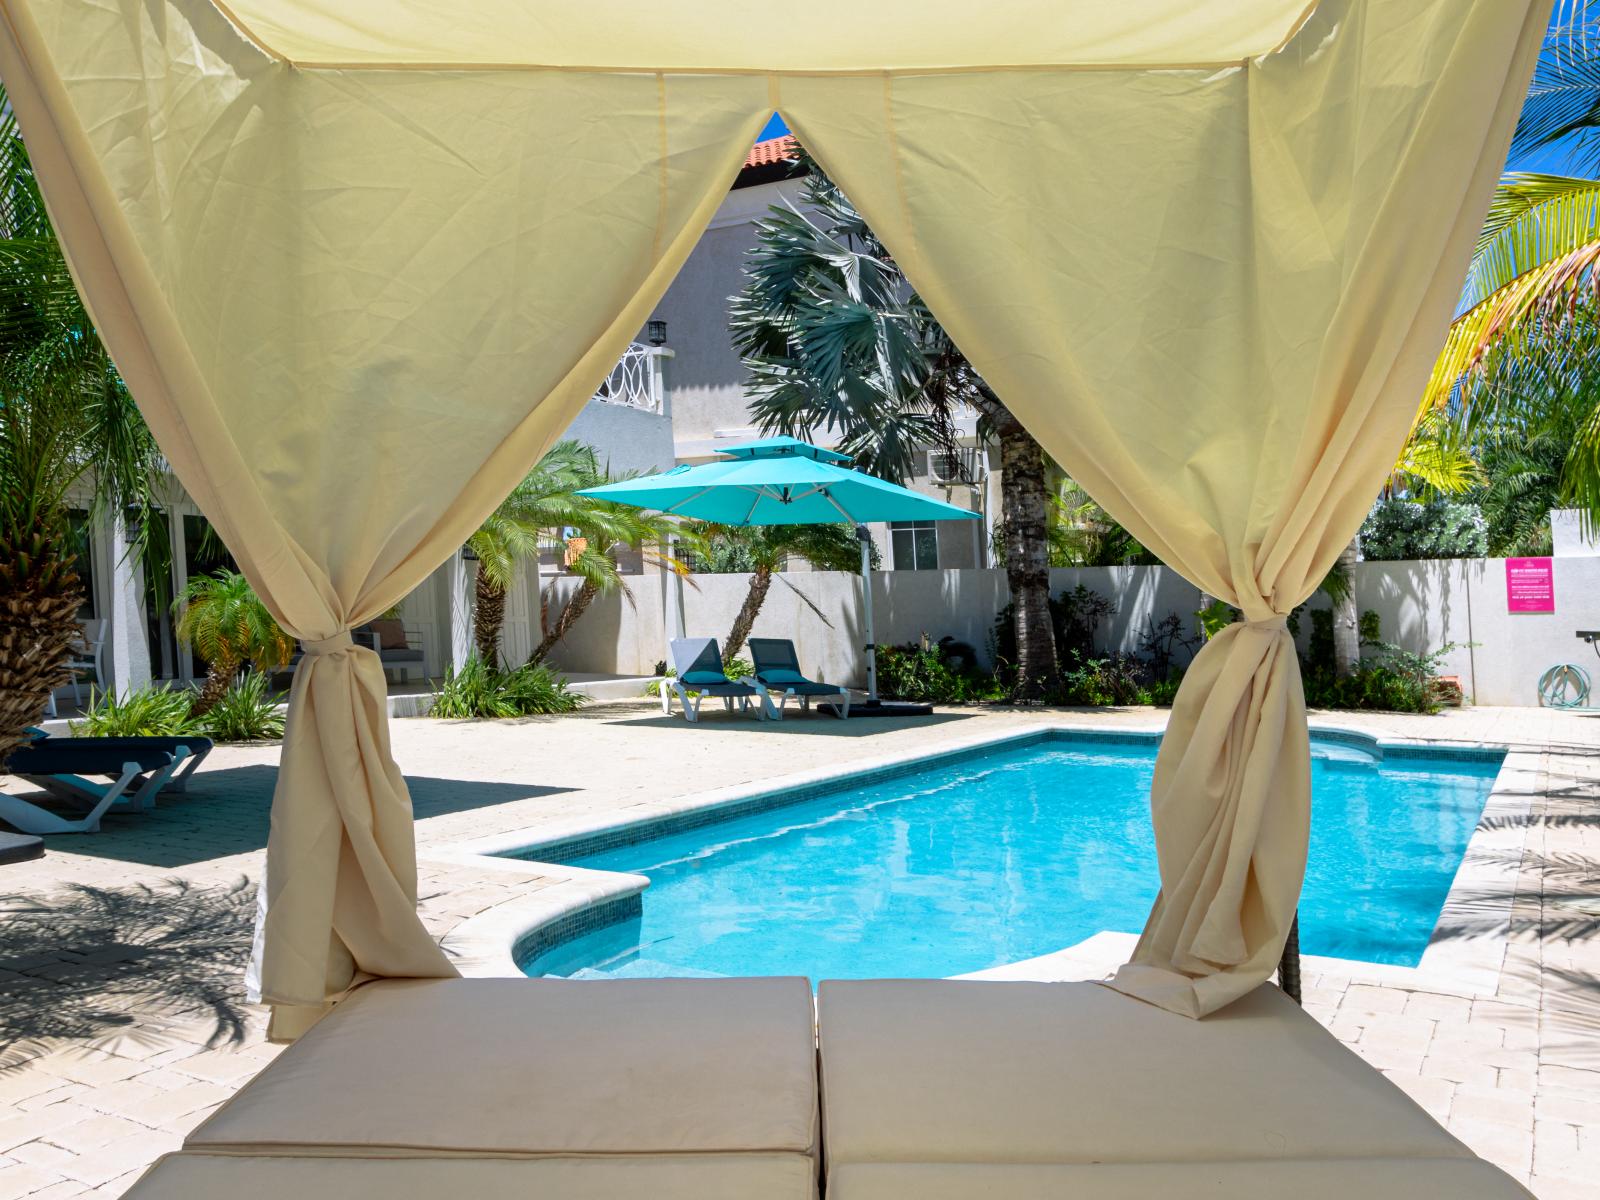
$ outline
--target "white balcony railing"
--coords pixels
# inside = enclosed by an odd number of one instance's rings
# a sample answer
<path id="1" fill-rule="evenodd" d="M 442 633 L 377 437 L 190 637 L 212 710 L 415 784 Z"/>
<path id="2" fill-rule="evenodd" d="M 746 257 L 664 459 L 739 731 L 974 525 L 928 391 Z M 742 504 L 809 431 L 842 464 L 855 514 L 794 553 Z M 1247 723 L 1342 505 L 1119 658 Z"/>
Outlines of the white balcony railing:
<path id="1" fill-rule="evenodd" d="M 667 348 L 633 343 L 628 347 L 594 395 L 595 401 L 628 407 L 657 414 L 665 413 L 664 362 L 674 353 Z"/>

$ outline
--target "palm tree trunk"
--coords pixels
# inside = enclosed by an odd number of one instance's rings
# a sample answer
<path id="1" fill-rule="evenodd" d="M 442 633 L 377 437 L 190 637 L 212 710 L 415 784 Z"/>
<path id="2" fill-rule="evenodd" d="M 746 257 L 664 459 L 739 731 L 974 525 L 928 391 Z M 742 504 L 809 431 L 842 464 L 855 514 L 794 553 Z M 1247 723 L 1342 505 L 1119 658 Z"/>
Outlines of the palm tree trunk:
<path id="1" fill-rule="evenodd" d="M 473 615 L 473 637 L 477 656 L 487 667 L 494 668 L 499 665 L 499 642 L 504 621 L 507 589 L 489 578 L 481 566 L 476 576 Z"/>
<path id="2" fill-rule="evenodd" d="M 1008 411 L 1005 419 L 996 422 L 1001 454 L 1002 535 L 1007 575 L 1015 616 L 1018 663 L 1017 699 L 1040 699 L 1054 687 L 1060 673 L 1049 606 L 1049 569 L 1047 527 L 1048 499 L 1044 453 L 1039 444 Z"/>
<path id="3" fill-rule="evenodd" d="M 763 605 L 772 581 L 772 566 L 760 564 L 752 574 L 746 598 L 730 630 L 723 649 L 723 658 L 726 665 L 744 646 L 753 626 L 755 620 Z"/>
<path id="4" fill-rule="evenodd" d="M 1342 679 L 1351 677 L 1359 667 L 1360 657 L 1359 613 L 1353 586 L 1346 586 L 1334 601 L 1332 617 L 1332 635 L 1335 676 Z M 1353 569 L 1360 557 L 1359 535 L 1343 549 L 1338 559 L 1339 566 L 1343 568 L 1347 579 L 1353 579 Z"/>
<path id="5" fill-rule="evenodd" d="M 527 660 L 527 665 L 532 666 L 542 662 L 556 644 L 560 642 L 587 609 L 599 593 L 595 583 L 585 579 L 553 624 L 546 632 Z"/>
<path id="6" fill-rule="evenodd" d="M 228 659 L 208 664 L 207 674 L 204 684 L 191 706 L 190 714 L 193 718 L 203 716 L 218 704 L 231 686 L 238 674 L 241 664 L 238 660 Z"/>
<path id="7" fill-rule="evenodd" d="M 42 719 L 53 688 L 69 678 L 65 669 L 74 640 L 82 634 L 76 618 L 83 598 L 82 583 L 73 568 L 73 556 L 62 552 L 51 531 L 39 525 L 16 531 L 0 531 L 0 770 L 11 753 L 26 741 L 24 729 Z"/>

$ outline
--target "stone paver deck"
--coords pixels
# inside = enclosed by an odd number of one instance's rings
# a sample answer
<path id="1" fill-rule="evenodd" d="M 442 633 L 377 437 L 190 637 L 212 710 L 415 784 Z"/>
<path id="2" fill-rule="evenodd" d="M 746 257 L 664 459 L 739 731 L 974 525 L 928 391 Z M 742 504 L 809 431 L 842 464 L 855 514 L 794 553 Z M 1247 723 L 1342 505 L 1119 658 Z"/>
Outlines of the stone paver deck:
<path id="1" fill-rule="evenodd" d="M 51 838 L 45 859 L 0 868 L 0 1199 L 120 1196 L 150 1161 L 170 1148 L 276 1053 L 263 1039 L 261 1015 L 244 1004 L 240 969 L 247 954 L 278 749 L 221 747 L 181 798 L 166 800 L 152 813 L 110 816 L 99 834 Z M 1600 862 L 1600 716 L 1520 709 L 1474 709 L 1430 718 L 1320 713 L 1315 721 L 1387 736 L 1507 744 L 1530 766 L 1513 781 L 1528 803 L 1489 839 L 1471 905 L 1447 916 L 1440 933 L 1495 965 L 1488 984 L 1325 960 L 1307 960 L 1307 1008 L 1476 1150 L 1527 1182 L 1542 1200 L 1600 1196 Z M 394 752 L 410 783 L 416 808 L 423 918 L 449 947 L 458 928 L 486 928 L 563 880 L 535 863 L 475 863 L 456 848 L 470 840 L 627 818 L 708 788 L 735 787 L 1062 721 L 1148 727 L 1162 718 L 1153 712 L 955 711 L 917 722 L 790 720 L 778 725 L 712 717 L 693 729 L 643 704 L 611 704 L 560 719 L 478 724 L 404 720 L 393 723 Z M 22 782 L 0 777 L 0 786 L 25 792 Z"/>

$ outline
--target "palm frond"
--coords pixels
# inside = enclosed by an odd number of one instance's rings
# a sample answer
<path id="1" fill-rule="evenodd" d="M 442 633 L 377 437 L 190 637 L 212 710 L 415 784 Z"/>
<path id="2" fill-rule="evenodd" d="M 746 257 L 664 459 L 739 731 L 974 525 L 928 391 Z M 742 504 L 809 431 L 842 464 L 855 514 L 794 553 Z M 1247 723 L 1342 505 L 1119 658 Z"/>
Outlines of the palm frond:
<path id="1" fill-rule="evenodd" d="M 1499 188 L 1488 231 L 1473 261 L 1462 312 L 1454 321 L 1423 398 L 1421 411 L 1446 408 L 1466 375 L 1480 367 L 1485 356 L 1497 345 L 1521 346 L 1541 322 L 1557 319 L 1597 286 L 1595 263 L 1600 260 L 1600 181 L 1551 176 L 1512 175 Z"/>

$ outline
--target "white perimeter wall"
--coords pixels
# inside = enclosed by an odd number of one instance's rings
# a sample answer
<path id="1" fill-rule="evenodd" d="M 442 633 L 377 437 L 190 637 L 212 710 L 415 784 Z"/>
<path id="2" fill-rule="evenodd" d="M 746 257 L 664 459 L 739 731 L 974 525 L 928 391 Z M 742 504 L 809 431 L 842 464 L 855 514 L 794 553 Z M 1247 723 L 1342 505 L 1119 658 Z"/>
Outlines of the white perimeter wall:
<path id="1" fill-rule="evenodd" d="M 1600 628 L 1600 557 L 1554 558 L 1556 612 L 1552 615 L 1506 613 L 1504 559 L 1360 563 L 1354 576 L 1358 605 L 1380 616 L 1383 639 L 1414 650 L 1431 650 L 1451 641 L 1462 644 L 1444 660 L 1441 673 L 1459 675 L 1466 693 L 1481 705 L 1536 705 L 1538 674 L 1557 662 L 1578 662 L 1600 683 L 1600 659 L 1573 635 L 1579 628 Z M 860 579 L 850 574 L 805 571 L 776 576 L 753 634 L 793 639 L 803 667 L 819 678 L 862 685 Z M 873 582 L 879 644 L 952 636 L 986 652 L 993 616 L 1008 598 L 1003 571 L 971 570 L 880 572 Z M 571 671 L 648 675 L 665 655 L 665 579 L 657 574 L 630 578 L 634 602 L 615 596 L 598 599 L 553 657 L 555 664 Z M 1157 566 L 1052 570 L 1053 593 L 1081 584 L 1121 602 L 1118 614 L 1102 625 L 1098 650 L 1135 653 L 1148 624 L 1173 611 L 1192 623 L 1199 591 L 1171 570 Z M 747 591 L 747 575 L 697 575 L 682 585 L 686 633 L 724 638 Z M 575 582 L 565 578 L 556 583 L 558 600 L 570 594 Z M 1318 595 L 1309 607 L 1327 607 L 1326 599 Z M 1309 635 L 1311 621 L 1304 619 L 1301 640 Z"/>

